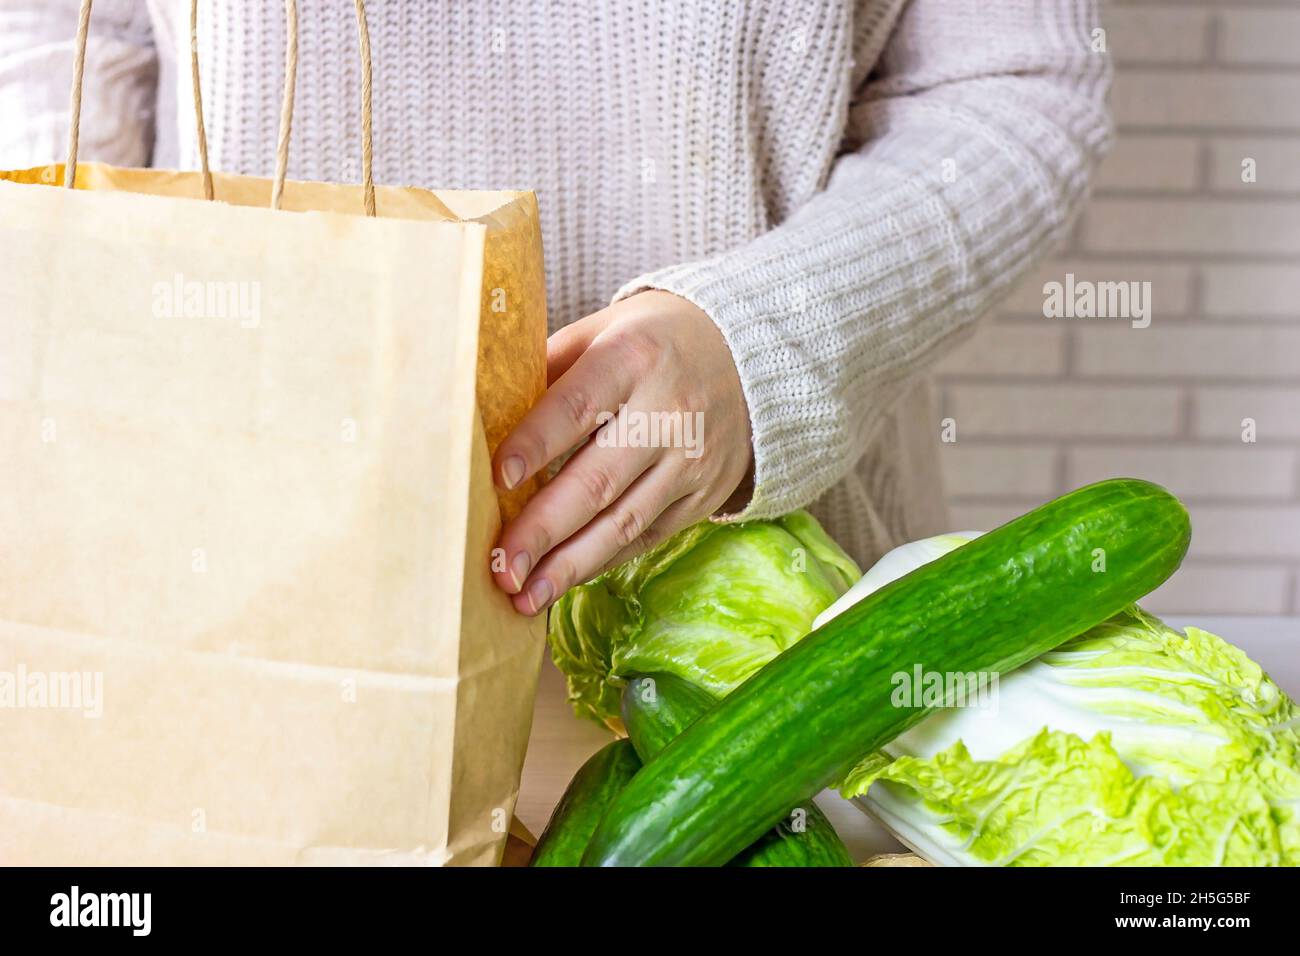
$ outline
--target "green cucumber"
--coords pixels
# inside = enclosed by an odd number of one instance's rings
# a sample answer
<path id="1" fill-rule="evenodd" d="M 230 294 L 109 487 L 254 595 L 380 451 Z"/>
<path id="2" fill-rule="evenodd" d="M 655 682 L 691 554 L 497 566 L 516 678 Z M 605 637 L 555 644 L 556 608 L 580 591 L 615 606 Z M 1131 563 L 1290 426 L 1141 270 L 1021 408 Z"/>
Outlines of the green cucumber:
<path id="1" fill-rule="evenodd" d="M 622 717 L 630 738 L 643 763 L 647 763 L 676 737 L 718 701 L 710 692 L 674 674 L 658 673 L 631 678 L 622 695 Z M 728 864 L 739 867 L 851 867 L 853 863 L 847 849 L 824 814 L 809 799 Z"/>
<path id="2" fill-rule="evenodd" d="M 628 739 L 619 739 L 608 744 L 587 760 L 577 772 L 563 794 L 538 842 L 529 865 L 533 867 L 567 867 L 579 865 L 585 848 L 600 819 L 616 796 L 640 769 L 641 763 Z"/>
<path id="3" fill-rule="evenodd" d="M 634 676 L 622 691 L 621 714 L 625 728 L 642 762 L 647 763 L 699 717 L 718 702 L 712 693 L 692 682 L 669 672 Z"/>
<path id="4" fill-rule="evenodd" d="M 812 801 L 808 800 L 785 816 L 754 843 L 729 862 L 728 867 L 801 867 L 834 868 L 855 866 L 848 851 L 830 822 Z"/>
<path id="5" fill-rule="evenodd" d="M 783 652 L 683 732 L 621 792 L 599 825 L 583 857 L 583 865 L 723 865 L 752 843 L 798 804 L 845 775 L 855 763 L 922 719 L 931 708 L 891 705 L 892 677 L 917 667 L 945 673 L 1003 673 L 1021 665 L 1118 612 L 1164 582 L 1181 563 L 1191 536 L 1187 513 L 1177 499 L 1156 485 L 1133 479 L 1118 479 L 1087 486 L 1032 511 L 883 587 Z"/>

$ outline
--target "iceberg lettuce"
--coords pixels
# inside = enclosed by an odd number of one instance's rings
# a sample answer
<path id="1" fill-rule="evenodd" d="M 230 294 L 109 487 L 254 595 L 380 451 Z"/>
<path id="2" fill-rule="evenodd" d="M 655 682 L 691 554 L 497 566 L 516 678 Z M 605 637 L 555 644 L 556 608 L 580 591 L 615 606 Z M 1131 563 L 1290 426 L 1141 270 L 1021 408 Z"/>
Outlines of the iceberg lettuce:
<path id="1" fill-rule="evenodd" d="M 799 511 L 775 520 L 728 524 L 704 522 L 685 529 L 656 548 L 565 594 L 552 609 L 548 627 L 553 660 L 566 677 L 569 699 L 577 714 L 617 727 L 620 694 L 628 676 L 669 671 L 722 697 L 812 629 L 812 622 L 861 576 L 859 568 L 808 513 Z"/>
<path id="2" fill-rule="evenodd" d="M 1300 710 L 1243 652 L 1216 636 L 1190 626 L 1183 635 L 1135 606 L 1000 679 L 994 708 L 941 710 L 900 736 L 882 752 L 867 757 L 848 776 L 840 788 L 926 858 L 954 865 L 1300 865 Z M 973 537 L 968 534 L 914 543 L 889 555 L 845 599 L 857 599 Z"/>

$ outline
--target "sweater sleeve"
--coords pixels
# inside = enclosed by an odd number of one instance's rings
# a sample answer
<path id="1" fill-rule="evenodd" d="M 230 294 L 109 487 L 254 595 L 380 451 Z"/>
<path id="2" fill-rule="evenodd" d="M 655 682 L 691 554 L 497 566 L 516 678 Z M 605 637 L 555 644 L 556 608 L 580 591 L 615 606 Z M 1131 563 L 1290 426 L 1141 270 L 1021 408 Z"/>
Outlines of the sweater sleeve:
<path id="1" fill-rule="evenodd" d="M 9 170 L 64 160 L 69 124 L 69 100 L 79 9 L 78 0 L 0 0 L 0 166 Z M 147 8 L 137 0 L 99 0 L 93 7 L 88 36 L 80 133 L 80 157 L 125 166 L 147 166 L 152 149 L 157 65 Z"/>
<path id="2" fill-rule="evenodd" d="M 705 310 L 721 330 L 736 362 L 752 421 L 755 486 L 749 504 L 730 520 L 771 517 L 809 504 L 847 473 L 892 405 L 918 375 L 961 339 L 1064 232 L 1086 192 L 1090 172 L 1109 142 L 1110 126 L 1104 103 L 1110 72 L 1094 0 L 911 0 L 851 104 L 843 153 L 833 167 L 824 188 L 777 226 L 744 246 L 706 260 L 664 268 L 628 282 L 616 299 L 650 287 L 674 292 Z"/>

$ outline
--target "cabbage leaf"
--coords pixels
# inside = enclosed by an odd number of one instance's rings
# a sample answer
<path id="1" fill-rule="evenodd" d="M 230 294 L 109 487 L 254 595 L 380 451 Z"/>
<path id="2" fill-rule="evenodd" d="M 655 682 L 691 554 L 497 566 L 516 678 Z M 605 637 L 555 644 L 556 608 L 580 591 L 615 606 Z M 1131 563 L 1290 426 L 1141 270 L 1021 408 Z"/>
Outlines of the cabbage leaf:
<path id="1" fill-rule="evenodd" d="M 807 512 L 797 511 L 774 520 L 729 524 L 705 522 L 686 528 L 656 548 L 567 593 L 553 607 L 549 622 L 549 638 L 553 659 L 566 678 L 569 698 L 577 714 L 617 727 L 620 694 L 628 676 L 669 671 L 722 697 L 811 630 L 812 622 L 861 576 L 859 568 Z"/>

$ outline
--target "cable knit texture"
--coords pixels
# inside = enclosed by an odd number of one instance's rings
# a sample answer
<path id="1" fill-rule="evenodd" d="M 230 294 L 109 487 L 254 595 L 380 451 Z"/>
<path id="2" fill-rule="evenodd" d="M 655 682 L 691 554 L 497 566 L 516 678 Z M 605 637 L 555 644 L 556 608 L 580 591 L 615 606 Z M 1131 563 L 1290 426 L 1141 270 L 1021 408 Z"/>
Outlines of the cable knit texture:
<path id="1" fill-rule="evenodd" d="M 945 520 L 937 468 L 940 422 L 931 407 L 924 373 L 1066 229 L 1110 133 L 1103 103 L 1110 65 L 1090 47 L 1098 13 L 1090 0 L 369 0 L 374 60 L 376 180 L 387 184 L 536 189 L 543 211 L 551 321 L 560 325 L 640 289 L 663 288 L 698 303 L 719 326 L 737 362 L 753 426 L 756 487 L 742 518 L 769 516 L 808 504 L 861 563 L 906 538 L 942 531 Z M 81 155 L 116 163 L 195 168 L 197 156 L 189 88 L 186 0 L 97 0 L 88 65 Z M 198 34 L 212 165 L 220 170 L 268 175 L 273 167 L 285 39 L 280 3 L 204 0 Z M 0 161 L 11 167 L 60 158 L 76 0 L 0 0 Z M 359 75 L 353 4 L 344 0 L 301 0 L 301 59 L 290 169 L 293 178 L 345 181 L 359 177 Z"/>

